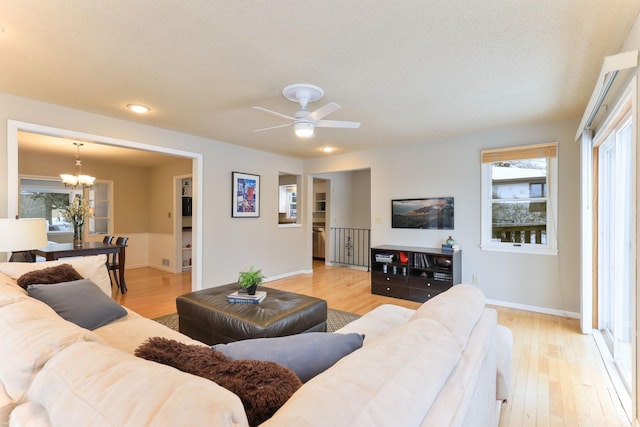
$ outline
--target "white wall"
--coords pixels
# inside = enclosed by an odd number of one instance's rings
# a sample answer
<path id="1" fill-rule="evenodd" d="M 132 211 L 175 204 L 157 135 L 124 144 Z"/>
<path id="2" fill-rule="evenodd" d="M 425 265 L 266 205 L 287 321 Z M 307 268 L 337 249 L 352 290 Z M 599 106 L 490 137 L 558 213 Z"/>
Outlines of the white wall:
<path id="1" fill-rule="evenodd" d="M 202 286 L 207 287 L 236 281 L 239 271 L 251 265 L 261 268 L 267 276 L 276 276 L 309 269 L 311 261 L 310 230 L 307 226 L 286 229 L 278 228 L 277 212 L 278 171 L 302 174 L 303 161 L 245 148 L 208 139 L 84 112 L 0 93 L 0 217 L 8 217 L 8 198 L 7 120 L 14 120 L 161 147 L 174 148 L 204 155 L 203 180 L 199 189 L 204 212 L 202 233 L 203 245 Z M 233 170 L 261 175 L 261 217 L 254 219 L 231 219 L 231 174 Z"/>
<path id="2" fill-rule="evenodd" d="M 371 187 L 370 172 L 367 168 L 363 170 L 349 171 L 315 175 L 315 177 L 328 180 L 330 190 L 327 195 L 330 218 L 327 216 L 327 226 L 333 227 L 350 228 L 370 228 L 370 214 L 371 210 L 370 201 Z"/>
<path id="3" fill-rule="evenodd" d="M 542 125 L 500 129 L 427 143 L 388 148 L 304 161 L 306 173 L 314 175 L 343 170 L 371 168 L 371 211 L 372 245 L 389 244 L 437 247 L 451 234 L 462 246 L 462 281 L 470 284 L 473 273 L 479 278 L 478 286 L 486 293 L 488 298 L 515 306 L 539 308 L 576 314 L 579 310 L 579 148 L 573 139 L 578 123 L 576 119 Z M 480 149 L 559 141 L 559 185 L 558 256 L 528 255 L 480 251 Z M 452 195 L 455 199 L 455 227 L 454 231 L 391 229 L 390 200 L 399 198 L 440 197 Z"/>
<path id="4" fill-rule="evenodd" d="M 574 313 L 579 310 L 578 264 L 579 150 L 573 139 L 578 119 L 540 125 L 495 130 L 434 142 L 375 150 L 302 161 L 207 139 L 106 117 L 0 93 L 0 213 L 7 216 L 7 120 L 11 119 L 169 148 L 174 147 L 204 155 L 203 181 L 200 189 L 203 208 L 203 286 L 207 287 L 235 281 L 239 270 L 251 265 L 261 268 L 269 276 L 279 276 L 310 270 L 312 258 L 310 220 L 295 228 L 279 228 L 277 222 L 277 199 L 278 171 L 303 174 L 303 162 L 305 176 L 371 168 L 371 210 L 372 244 L 399 244 L 437 247 L 451 233 L 463 247 L 463 282 L 470 282 L 473 274 L 478 275 L 480 288 L 492 299 L 517 305 L 539 307 Z M 534 143 L 559 141 L 559 256 L 509 254 L 480 251 L 480 149 Z M 455 231 L 446 231 L 390 229 L 390 199 L 427 196 L 455 196 Z M 261 217 L 256 219 L 231 219 L 231 174 L 233 170 L 261 175 Z"/>

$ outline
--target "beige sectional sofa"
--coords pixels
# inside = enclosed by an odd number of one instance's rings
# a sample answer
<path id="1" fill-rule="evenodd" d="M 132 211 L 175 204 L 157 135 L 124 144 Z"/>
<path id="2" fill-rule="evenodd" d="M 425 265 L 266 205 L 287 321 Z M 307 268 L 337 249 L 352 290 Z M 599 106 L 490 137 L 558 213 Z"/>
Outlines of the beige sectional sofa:
<path id="1" fill-rule="evenodd" d="M 0 263 L 0 425 L 36 426 L 245 426 L 247 420 L 241 401 L 236 395 L 212 382 L 166 366 L 135 357 L 132 352 L 149 337 L 162 336 L 190 344 L 202 344 L 130 311 L 122 318 L 91 331 L 65 320 L 46 304 L 29 296 L 15 281 L 26 272 L 62 263 L 57 261 L 42 263 Z M 499 402 L 508 397 L 511 358 L 511 336 L 509 330 L 498 325 L 495 311 L 486 307 L 483 294 L 472 286 L 458 285 L 415 310 L 389 305 L 381 306 L 337 332 L 358 332 L 366 335 L 363 346 L 303 385 L 263 426 L 497 426 Z M 110 296 L 111 290 L 103 255 L 64 260 Z"/>

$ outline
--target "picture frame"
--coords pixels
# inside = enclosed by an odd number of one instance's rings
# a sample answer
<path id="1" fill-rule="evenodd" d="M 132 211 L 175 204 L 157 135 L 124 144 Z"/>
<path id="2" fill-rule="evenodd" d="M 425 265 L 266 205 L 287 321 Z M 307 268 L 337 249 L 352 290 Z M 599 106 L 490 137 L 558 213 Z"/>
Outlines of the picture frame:
<path id="1" fill-rule="evenodd" d="M 232 172 L 232 218 L 256 218 L 260 216 L 260 175 L 238 172 Z"/>
<path id="2" fill-rule="evenodd" d="M 392 215 L 392 228 L 430 229 L 445 230 L 454 230 L 454 197 L 432 197 L 430 198 L 400 199 L 395 199 L 391 201 Z"/>

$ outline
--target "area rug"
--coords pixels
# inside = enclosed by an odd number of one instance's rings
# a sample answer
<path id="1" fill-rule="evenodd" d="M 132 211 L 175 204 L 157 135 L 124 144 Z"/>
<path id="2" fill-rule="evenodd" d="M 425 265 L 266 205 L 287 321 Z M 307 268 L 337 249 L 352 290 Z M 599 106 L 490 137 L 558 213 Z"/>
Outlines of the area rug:
<path id="1" fill-rule="evenodd" d="M 356 314 L 329 308 L 327 314 L 327 332 L 333 332 L 351 322 L 359 318 L 361 316 Z M 178 331 L 178 315 L 175 313 L 152 319 L 174 330 Z"/>

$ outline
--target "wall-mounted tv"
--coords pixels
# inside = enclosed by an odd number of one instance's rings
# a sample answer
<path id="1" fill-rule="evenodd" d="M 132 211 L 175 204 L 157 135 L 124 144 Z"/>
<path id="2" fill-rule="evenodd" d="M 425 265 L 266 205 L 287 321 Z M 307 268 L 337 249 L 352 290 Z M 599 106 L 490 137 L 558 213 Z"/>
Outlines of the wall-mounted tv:
<path id="1" fill-rule="evenodd" d="M 392 228 L 430 229 L 449 230 L 454 230 L 454 197 L 438 197 L 436 198 L 402 199 L 396 199 L 392 200 Z"/>

